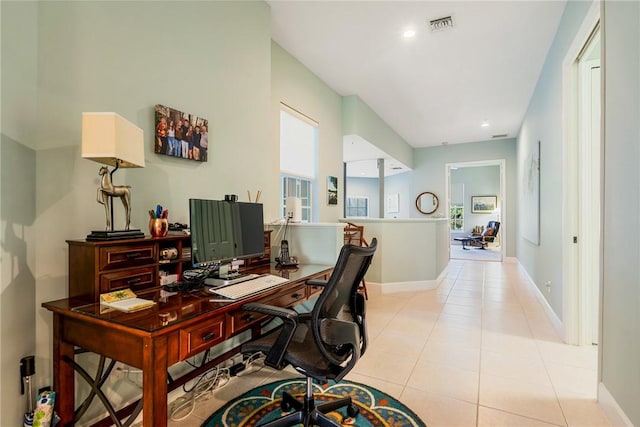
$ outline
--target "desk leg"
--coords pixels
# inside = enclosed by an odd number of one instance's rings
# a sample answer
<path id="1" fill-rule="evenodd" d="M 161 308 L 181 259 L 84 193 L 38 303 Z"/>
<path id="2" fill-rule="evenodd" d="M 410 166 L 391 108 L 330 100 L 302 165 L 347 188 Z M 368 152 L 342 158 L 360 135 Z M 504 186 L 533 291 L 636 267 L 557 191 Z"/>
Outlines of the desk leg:
<path id="1" fill-rule="evenodd" d="M 53 318 L 53 388 L 56 392 L 56 398 L 55 405 L 58 416 L 61 418 L 61 426 L 71 425 L 74 421 L 75 401 L 75 379 L 74 370 L 72 366 L 64 361 L 65 358 L 74 359 L 74 346 L 70 344 L 66 343 L 62 340 L 63 318 L 59 315 L 54 313 Z"/>
<path id="2" fill-rule="evenodd" d="M 165 336 L 153 339 L 149 338 L 144 338 L 143 369 L 143 427 L 158 427 L 167 425 L 167 414 L 168 410 L 167 399 L 167 382 L 168 378 L 167 369 L 167 340 Z"/>

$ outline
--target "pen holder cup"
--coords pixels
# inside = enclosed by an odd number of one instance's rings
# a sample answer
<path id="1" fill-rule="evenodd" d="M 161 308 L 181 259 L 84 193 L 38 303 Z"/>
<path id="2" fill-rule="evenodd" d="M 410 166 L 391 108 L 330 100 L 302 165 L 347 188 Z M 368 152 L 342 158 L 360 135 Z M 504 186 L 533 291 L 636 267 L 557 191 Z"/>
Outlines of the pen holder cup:
<path id="1" fill-rule="evenodd" d="M 152 218 L 149 222 L 149 232 L 152 237 L 165 237 L 168 233 L 168 218 Z"/>

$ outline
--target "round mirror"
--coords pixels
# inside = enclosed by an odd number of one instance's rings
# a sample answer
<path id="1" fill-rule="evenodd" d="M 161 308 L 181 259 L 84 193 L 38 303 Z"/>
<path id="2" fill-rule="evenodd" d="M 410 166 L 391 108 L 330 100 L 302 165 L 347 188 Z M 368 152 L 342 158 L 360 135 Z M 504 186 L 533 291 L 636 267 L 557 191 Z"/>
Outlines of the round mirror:
<path id="1" fill-rule="evenodd" d="M 432 214 L 438 209 L 439 203 L 438 197 L 432 192 L 425 191 L 419 194 L 416 199 L 416 207 L 419 212 L 423 214 Z"/>

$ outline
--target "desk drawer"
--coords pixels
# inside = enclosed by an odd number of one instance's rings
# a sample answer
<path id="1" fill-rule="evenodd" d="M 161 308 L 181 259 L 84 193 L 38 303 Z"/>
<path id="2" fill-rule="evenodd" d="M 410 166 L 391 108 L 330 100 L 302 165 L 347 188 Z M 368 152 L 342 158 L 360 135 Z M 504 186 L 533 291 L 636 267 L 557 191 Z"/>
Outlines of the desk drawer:
<path id="1" fill-rule="evenodd" d="M 134 292 L 140 290 L 146 289 L 157 286 L 156 273 L 155 267 L 143 267 L 145 268 L 131 269 L 122 271 L 105 273 L 100 276 L 100 293 L 109 292 L 115 290 L 127 288 L 131 288 Z"/>
<path id="2" fill-rule="evenodd" d="M 301 285 L 287 292 L 267 301 L 266 304 L 282 307 L 291 307 L 305 300 L 306 298 L 306 291 L 305 289 L 306 285 Z"/>
<path id="3" fill-rule="evenodd" d="M 141 244 L 143 245 L 111 246 L 101 247 L 99 250 L 100 254 L 99 259 L 99 267 L 100 271 L 106 270 L 110 270 L 129 267 L 138 265 L 151 264 L 156 262 L 155 250 L 155 246 L 151 244 Z"/>
<path id="4" fill-rule="evenodd" d="M 239 310 L 229 314 L 228 321 L 229 321 L 228 328 L 228 332 L 229 336 L 233 335 L 241 331 L 246 329 L 255 324 L 268 317 L 267 316 L 256 312 L 252 312 L 243 310 Z"/>
<path id="5" fill-rule="evenodd" d="M 224 341 L 224 315 L 205 320 L 200 324 L 180 330 L 180 361 L 199 353 L 223 341 Z"/>

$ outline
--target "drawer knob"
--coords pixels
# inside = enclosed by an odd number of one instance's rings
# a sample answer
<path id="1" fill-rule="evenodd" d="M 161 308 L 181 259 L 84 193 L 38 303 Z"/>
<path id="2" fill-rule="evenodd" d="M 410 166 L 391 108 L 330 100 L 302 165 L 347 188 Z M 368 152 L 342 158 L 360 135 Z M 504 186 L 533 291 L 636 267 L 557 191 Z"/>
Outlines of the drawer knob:
<path id="1" fill-rule="evenodd" d="M 126 256 L 127 258 L 132 259 L 138 258 L 142 255 L 141 254 L 140 252 L 134 252 L 132 253 L 127 253 Z"/>
<path id="2" fill-rule="evenodd" d="M 213 332 L 210 332 L 202 337 L 202 340 L 205 341 L 209 341 L 216 338 L 217 334 Z"/>
<path id="3" fill-rule="evenodd" d="M 252 315 L 250 314 L 243 316 L 243 320 L 248 323 L 249 322 L 250 322 L 256 318 Z"/>
<path id="4" fill-rule="evenodd" d="M 134 285 L 139 283 L 140 281 L 141 283 L 141 278 L 134 278 L 129 280 L 126 282 L 130 285 Z"/>
<path id="5" fill-rule="evenodd" d="M 290 296 L 294 299 L 299 299 L 302 295 L 297 293 L 295 293 Z"/>

